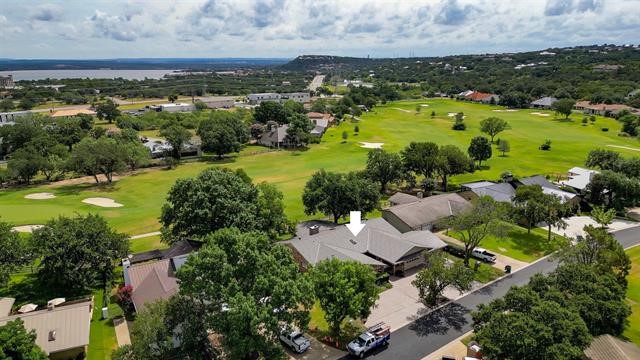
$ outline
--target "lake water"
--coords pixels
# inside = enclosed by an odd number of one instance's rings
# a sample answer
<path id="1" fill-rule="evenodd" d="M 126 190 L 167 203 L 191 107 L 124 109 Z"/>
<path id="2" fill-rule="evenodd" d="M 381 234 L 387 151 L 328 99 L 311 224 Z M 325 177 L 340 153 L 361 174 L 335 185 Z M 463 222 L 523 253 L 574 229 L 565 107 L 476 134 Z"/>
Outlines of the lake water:
<path id="1" fill-rule="evenodd" d="M 122 78 L 132 80 L 142 80 L 146 78 L 155 79 L 160 79 L 166 74 L 174 73 L 174 70 L 134 70 L 102 69 L 88 69 L 86 70 L 28 70 L 6 71 L 0 71 L 0 76 L 13 75 L 14 81 L 25 80 L 57 79 L 72 78 L 86 78 L 103 79 Z"/>

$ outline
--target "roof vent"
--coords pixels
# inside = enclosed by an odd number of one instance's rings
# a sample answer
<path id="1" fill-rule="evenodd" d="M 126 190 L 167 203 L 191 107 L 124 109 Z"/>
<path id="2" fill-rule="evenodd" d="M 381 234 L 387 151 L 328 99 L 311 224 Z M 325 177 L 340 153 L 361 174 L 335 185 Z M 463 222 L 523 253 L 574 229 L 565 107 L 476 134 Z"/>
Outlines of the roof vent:
<path id="1" fill-rule="evenodd" d="M 49 331 L 48 337 L 48 341 L 55 341 L 56 339 L 56 331 L 54 330 L 50 330 L 52 331 Z"/>
<path id="2" fill-rule="evenodd" d="M 350 238 L 349 241 L 352 245 L 357 245 L 357 241 L 353 239 Z"/>

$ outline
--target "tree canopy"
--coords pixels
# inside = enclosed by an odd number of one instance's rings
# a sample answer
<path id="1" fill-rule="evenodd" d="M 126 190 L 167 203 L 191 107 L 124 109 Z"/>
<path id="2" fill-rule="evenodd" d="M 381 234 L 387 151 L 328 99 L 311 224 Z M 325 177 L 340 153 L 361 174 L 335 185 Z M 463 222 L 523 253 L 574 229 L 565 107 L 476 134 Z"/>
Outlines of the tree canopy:
<path id="1" fill-rule="evenodd" d="M 35 343 L 36 337 L 35 331 L 26 331 L 22 319 L 17 319 L 0 326 L 0 359 L 4 359 L 11 360 L 15 359 L 26 360 L 48 360 L 47 354 Z"/>
<path id="2" fill-rule="evenodd" d="M 464 244 L 464 250 L 465 254 L 464 263 L 468 267 L 472 252 L 488 235 L 494 235 L 499 236 L 503 235 L 506 229 L 505 221 L 508 220 L 508 203 L 497 202 L 487 195 L 474 200 L 470 209 L 465 210 L 454 216 L 448 219 L 444 220 L 444 225 L 448 226 L 451 230 L 455 231 L 460 235 L 460 239 Z"/>
<path id="3" fill-rule="evenodd" d="M 98 284 L 105 288 L 112 280 L 116 262 L 127 256 L 129 245 L 128 236 L 111 230 L 102 216 L 90 214 L 85 216 L 77 215 L 72 218 L 62 216 L 58 218 L 51 220 L 43 227 L 34 231 L 32 241 L 40 256 L 40 261 L 38 267 L 38 277 L 48 284 L 65 289 L 76 290 L 82 290 Z"/>
<path id="4" fill-rule="evenodd" d="M 552 109 L 557 113 L 561 115 L 564 115 L 566 119 L 568 119 L 572 112 L 575 101 L 571 99 L 560 99 L 558 100 L 552 104 Z"/>
<path id="5" fill-rule="evenodd" d="M 461 293 L 470 289 L 473 279 L 473 271 L 467 267 L 460 261 L 455 261 L 449 264 L 446 257 L 439 251 L 431 252 L 425 254 L 426 259 L 424 268 L 418 272 L 416 278 L 412 281 L 412 285 L 418 289 L 420 298 L 424 305 L 430 307 L 437 305 L 439 298 L 444 290 L 449 286 L 453 286 Z"/>
<path id="6" fill-rule="evenodd" d="M 197 253 L 193 253 L 177 273 L 181 282 L 180 293 L 198 303 L 205 309 L 201 314 L 207 327 L 222 336 L 221 340 L 225 351 L 232 359 L 245 359 L 249 357 L 278 358 L 283 354 L 278 339 L 282 325 L 296 326 L 304 330 L 309 322 L 309 310 L 313 303 L 313 289 L 309 280 L 301 274 L 289 248 L 272 242 L 266 235 L 256 232 L 242 232 L 236 229 L 222 229 L 207 237 L 205 245 Z"/>
<path id="7" fill-rule="evenodd" d="M 247 231 L 253 230 L 276 231 L 283 233 L 289 230 L 283 211 L 282 198 L 277 189 L 270 187 L 262 187 L 258 188 L 251 183 L 251 179 L 240 170 L 235 172 L 227 169 L 212 168 L 204 170 L 197 177 L 177 180 L 170 190 L 167 196 L 167 201 L 163 207 L 160 220 L 163 226 L 163 238 L 170 243 L 184 238 L 193 237 L 200 238 L 221 228 L 232 227 Z"/>
<path id="8" fill-rule="evenodd" d="M 316 297 L 325 313 L 325 317 L 329 325 L 331 334 L 335 336 L 339 335 L 342 322 L 348 317 L 355 318 L 366 318 L 370 313 L 372 307 L 379 296 L 378 289 L 375 283 L 376 279 L 375 271 L 370 266 L 353 261 L 346 261 L 333 258 L 319 262 L 313 267 L 310 273 Z"/>
<path id="9" fill-rule="evenodd" d="M 241 117 L 237 114 L 229 112 L 215 111 L 209 118 L 202 120 L 197 131 L 197 135 L 202 139 L 202 150 L 213 152 L 220 158 L 226 154 L 239 151 L 242 145 L 248 141 L 249 137 L 249 132 Z"/>
<path id="10" fill-rule="evenodd" d="M 403 173 L 402 158 L 396 153 L 391 153 L 381 149 L 373 149 L 367 155 L 367 162 L 365 172 L 369 178 L 379 183 L 381 193 L 385 192 L 389 183 L 394 183 L 401 179 Z"/>
<path id="11" fill-rule="evenodd" d="M 468 149 L 468 153 L 470 157 L 474 160 L 478 162 L 478 166 L 481 166 L 482 161 L 487 160 L 492 157 L 492 148 L 490 143 L 488 139 L 481 136 L 477 136 L 472 138 Z"/>
<path id="12" fill-rule="evenodd" d="M 376 185 L 370 180 L 357 173 L 351 173 L 345 174 L 328 172 L 321 170 L 312 175 L 311 179 L 306 183 L 302 197 L 305 213 L 310 215 L 319 212 L 332 216 L 335 224 L 341 218 L 349 215 L 350 211 L 360 211 L 364 214 L 373 210 L 377 207 L 380 195 Z"/>
<path id="13" fill-rule="evenodd" d="M 96 114 L 99 120 L 106 120 L 111 124 L 121 113 L 117 105 L 111 100 L 109 99 L 101 103 L 96 106 Z"/>
<path id="14" fill-rule="evenodd" d="M 12 272 L 16 270 L 18 266 L 25 264 L 29 257 L 28 251 L 24 243 L 22 242 L 18 233 L 12 230 L 12 225 L 6 222 L 0 221 L 0 250 L 0 262 L 3 266 L 0 266 L 0 288 L 6 285 Z"/>
<path id="15" fill-rule="evenodd" d="M 510 128 L 508 122 L 503 119 L 496 117 L 490 117 L 485 119 L 480 122 L 480 128 L 482 132 L 490 136 L 492 144 L 494 141 L 494 137 L 501 132 Z"/>

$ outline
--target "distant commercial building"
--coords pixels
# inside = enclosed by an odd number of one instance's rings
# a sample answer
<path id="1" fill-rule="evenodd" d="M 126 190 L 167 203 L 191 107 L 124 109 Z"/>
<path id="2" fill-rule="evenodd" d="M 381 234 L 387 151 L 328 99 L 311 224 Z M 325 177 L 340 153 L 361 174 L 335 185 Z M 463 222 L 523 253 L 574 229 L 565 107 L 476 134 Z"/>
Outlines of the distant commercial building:
<path id="1" fill-rule="evenodd" d="M 249 94 L 247 97 L 250 105 L 258 105 L 265 101 L 272 101 L 281 103 L 288 100 L 292 100 L 301 103 L 306 103 L 310 101 L 310 93 L 306 92 L 294 92 L 290 93 L 263 93 Z"/>
<path id="2" fill-rule="evenodd" d="M 33 112 L 29 111 L 16 111 L 14 112 L 0 112 L 0 126 L 7 125 L 13 125 L 15 122 L 15 120 L 21 117 L 30 115 Z"/>
<path id="3" fill-rule="evenodd" d="M 12 76 L 13 75 L 9 75 L 5 76 L 0 76 L 0 88 L 12 88 L 15 86 L 14 83 Z"/>
<path id="4" fill-rule="evenodd" d="M 202 102 L 208 106 L 206 107 L 213 108 L 230 108 L 234 107 L 235 103 L 235 98 L 233 97 L 211 97 L 207 98 L 202 98 L 198 100 Z"/>
<path id="5" fill-rule="evenodd" d="M 153 110 L 160 112 L 160 111 L 167 112 L 190 112 L 195 110 L 195 106 L 194 104 L 184 103 L 167 103 L 169 104 L 154 105 L 150 107 Z"/>

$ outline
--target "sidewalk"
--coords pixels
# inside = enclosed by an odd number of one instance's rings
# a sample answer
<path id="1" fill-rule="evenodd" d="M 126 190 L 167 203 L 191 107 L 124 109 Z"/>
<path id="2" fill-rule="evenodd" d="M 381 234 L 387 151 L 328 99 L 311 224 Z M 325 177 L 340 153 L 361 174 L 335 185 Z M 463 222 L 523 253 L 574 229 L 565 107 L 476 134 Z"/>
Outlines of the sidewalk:
<path id="1" fill-rule="evenodd" d="M 129 345 L 131 344 L 131 342 L 128 323 L 124 317 L 120 317 L 113 320 L 118 346 Z"/>

